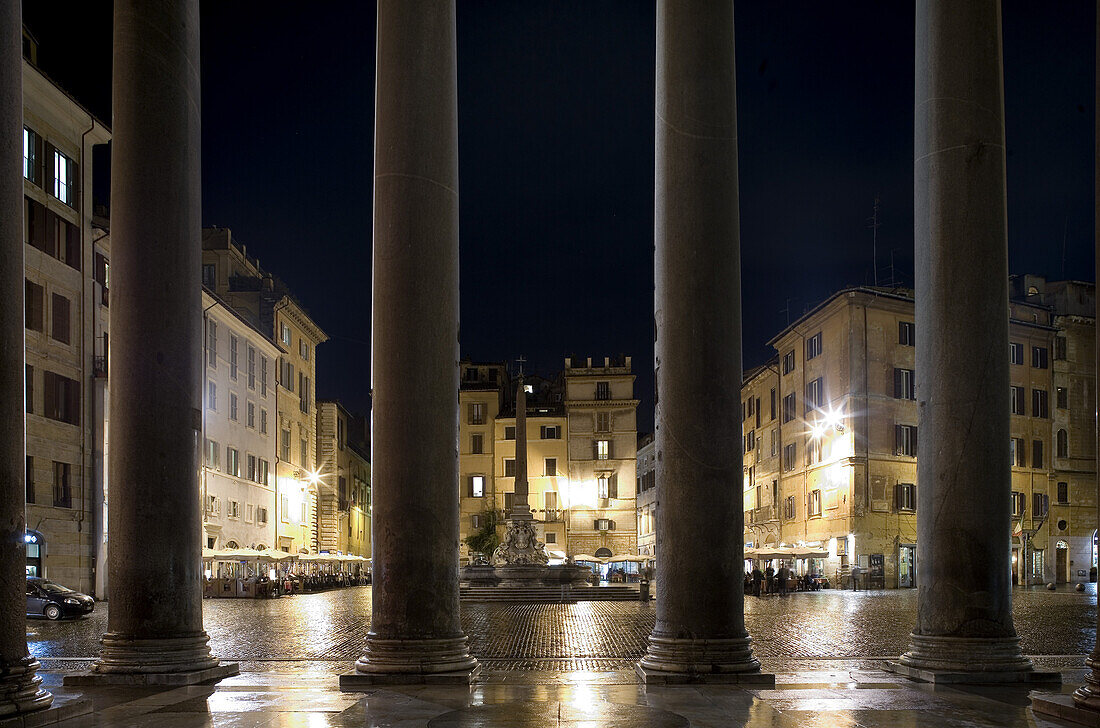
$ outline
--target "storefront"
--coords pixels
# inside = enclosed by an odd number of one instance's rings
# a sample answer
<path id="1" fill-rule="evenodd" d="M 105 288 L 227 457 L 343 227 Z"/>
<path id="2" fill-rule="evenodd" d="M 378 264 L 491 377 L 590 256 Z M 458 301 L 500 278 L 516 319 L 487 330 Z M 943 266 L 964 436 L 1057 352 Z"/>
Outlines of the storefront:
<path id="1" fill-rule="evenodd" d="M 28 530 L 24 537 L 26 548 L 26 577 L 45 577 L 44 559 L 45 553 L 45 541 L 41 533 L 32 530 Z"/>

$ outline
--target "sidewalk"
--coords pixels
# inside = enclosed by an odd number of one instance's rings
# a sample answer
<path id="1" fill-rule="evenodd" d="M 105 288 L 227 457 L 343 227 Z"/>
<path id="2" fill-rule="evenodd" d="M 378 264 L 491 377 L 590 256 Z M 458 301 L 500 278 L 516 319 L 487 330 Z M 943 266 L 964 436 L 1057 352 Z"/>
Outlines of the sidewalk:
<path id="1" fill-rule="evenodd" d="M 57 724 L 62 727 L 115 726 L 169 728 L 291 726 L 393 726 L 441 728 L 463 726 L 589 726 L 597 727 L 661 726 L 805 728 L 955 726 L 1034 726 L 1045 728 L 1064 725 L 1030 713 L 1026 688 L 945 688 L 910 682 L 876 668 L 873 660 L 840 660 L 832 661 L 793 661 L 775 669 L 777 689 L 752 691 L 720 686 L 643 688 L 625 662 L 610 671 L 495 670 L 497 661 L 486 661 L 483 677 L 471 688 L 420 686 L 377 689 L 367 693 L 339 693 L 335 676 L 354 667 L 352 662 L 271 662 L 242 664 L 242 674 L 215 685 L 161 690 L 99 687 L 76 692 L 60 687 L 60 672 L 46 673 L 47 686 L 63 700 L 80 695 L 93 701 L 96 713 Z M 1084 668 L 1064 668 L 1064 692 L 1070 692 L 1084 676 Z"/>

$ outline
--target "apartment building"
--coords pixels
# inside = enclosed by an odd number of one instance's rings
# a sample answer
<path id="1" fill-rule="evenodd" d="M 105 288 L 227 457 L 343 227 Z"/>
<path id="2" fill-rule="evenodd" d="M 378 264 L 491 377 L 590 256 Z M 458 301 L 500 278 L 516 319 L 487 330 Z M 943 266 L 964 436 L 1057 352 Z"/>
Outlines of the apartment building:
<path id="1" fill-rule="evenodd" d="M 204 354 L 206 369 L 203 428 L 203 463 L 200 486 L 203 505 L 204 545 L 211 549 L 253 548 L 261 550 L 274 548 L 276 434 L 274 428 L 277 408 L 275 383 L 259 373 L 271 370 L 281 353 L 275 342 L 210 291 L 203 289 Z"/>
<path id="2" fill-rule="evenodd" d="M 657 504 L 656 481 L 656 465 L 654 436 L 650 434 L 640 438 L 637 452 L 636 479 L 638 554 L 653 557 L 656 553 Z"/>
<path id="3" fill-rule="evenodd" d="M 274 426 L 277 442 L 274 471 L 277 505 L 275 548 L 289 552 L 318 552 L 320 548 L 320 511 L 318 499 L 320 480 L 316 462 L 317 436 L 315 392 L 317 347 L 328 338 L 282 281 L 262 268 L 259 260 L 248 255 L 246 247 L 233 239 L 232 232 L 225 228 L 210 228 L 203 231 L 202 248 L 203 284 L 259 330 L 273 339 L 280 350 L 279 358 L 272 362 L 275 370 L 261 369 L 257 375 L 275 388 L 277 401 Z"/>
<path id="4" fill-rule="evenodd" d="M 103 599 L 107 594 L 106 570 L 107 438 L 109 310 L 108 265 L 110 251 L 107 219 L 93 214 L 93 149 L 110 141 L 109 129 L 36 68 L 37 43 L 24 30 L 23 95 L 24 110 L 23 153 L 25 287 L 27 574 L 45 577 Z"/>
<path id="5" fill-rule="evenodd" d="M 460 505 L 459 551 L 461 563 L 468 563 L 471 555 L 466 539 L 484 529 L 489 529 L 499 520 L 504 507 L 503 491 L 498 495 L 494 464 L 496 460 L 497 442 L 495 422 L 500 414 L 510 380 L 505 363 L 479 363 L 465 360 L 460 363 L 459 479 Z"/>
<path id="6" fill-rule="evenodd" d="M 319 400 L 317 404 L 318 448 L 317 456 L 320 550 L 324 552 L 353 554 L 370 558 L 370 492 L 369 459 L 366 455 L 365 440 L 356 437 L 354 433 L 364 431 L 361 418 L 357 418 L 335 400 Z"/>

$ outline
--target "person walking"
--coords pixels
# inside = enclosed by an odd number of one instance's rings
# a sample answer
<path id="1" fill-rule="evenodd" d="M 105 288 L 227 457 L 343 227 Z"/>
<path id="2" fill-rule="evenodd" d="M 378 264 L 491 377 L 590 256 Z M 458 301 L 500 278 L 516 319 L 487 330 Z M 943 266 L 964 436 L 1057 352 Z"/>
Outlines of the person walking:
<path id="1" fill-rule="evenodd" d="M 859 591 L 859 584 L 862 572 L 858 564 L 854 564 L 851 569 L 852 591 Z"/>
<path id="2" fill-rule="evenodd" d="M 762 584 L 764 580 L 764 574 L 759 568 L 754 566 L 752 573 L 753 593 L 754 597 L 760 597 Z"/>
<path id="3" fill-rule="evenodd" d="M 779 584 L 779 594 L 784 597 L 788 591 L 789 569 L 784 563 L 780 567 L 778 574 Z"/>

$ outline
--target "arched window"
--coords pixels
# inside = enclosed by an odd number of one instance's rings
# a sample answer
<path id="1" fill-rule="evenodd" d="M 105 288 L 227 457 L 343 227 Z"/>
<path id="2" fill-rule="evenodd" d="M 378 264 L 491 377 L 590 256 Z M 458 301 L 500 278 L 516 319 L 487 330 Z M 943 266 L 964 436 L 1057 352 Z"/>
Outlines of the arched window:
<path id="1" fill-rule="evenodd" d="M 235 549 L 239 548 L 239 544 L 235 541 L 230 540 L 232 541 L 228 541 L 225 545 L 226 549 Z"/>
<path id="2" fill-rule="evenodd" d="M 1068 457 L 1068 432 L 1064 429 L 1058 429 L 1056 436 L 1056 456 L 1062 458 Z"/>
<path id="3" fill-rule="evenodd" d="M 601 548 L 597 549 L 594 555 L 599 558 L 611 558 L 612 554 L 611 550 L 602 546 Z"/>

